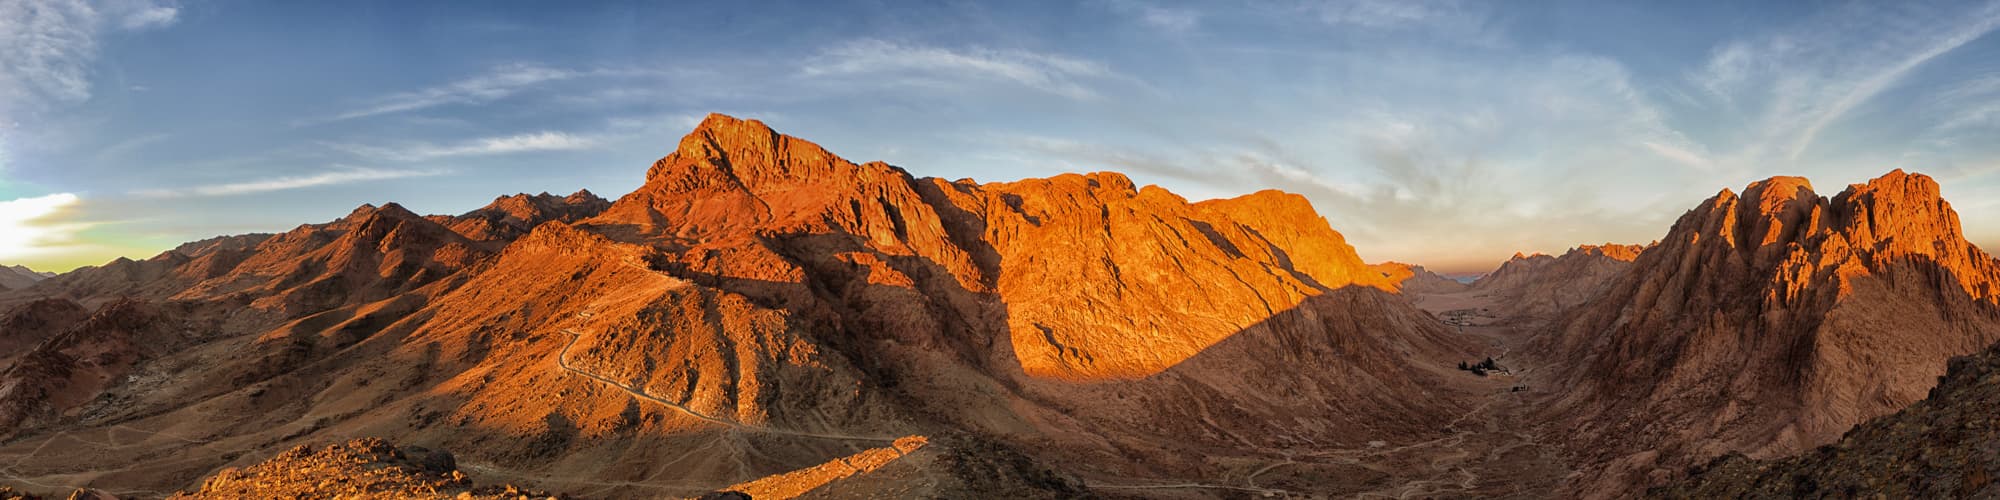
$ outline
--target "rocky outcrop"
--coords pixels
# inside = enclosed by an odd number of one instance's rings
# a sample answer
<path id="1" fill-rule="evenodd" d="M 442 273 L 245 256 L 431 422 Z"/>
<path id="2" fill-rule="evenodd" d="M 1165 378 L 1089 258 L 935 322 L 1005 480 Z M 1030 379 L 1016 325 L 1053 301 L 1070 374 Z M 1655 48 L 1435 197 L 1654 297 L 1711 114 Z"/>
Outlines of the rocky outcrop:
<path id="1" fill-rule="evenodd" d="M 1677 473 L 1682 466 L 1734 451 L 1767 458 L 1830 442 L 1856 423 L 1897 410 L 1919 399 L 1943 371 L 1946 359 L 1990 345 L 2000 333 L 1994 299 L 2000 264 L 1964 239 L 1957 218 L 1931 178 L 1898 170 L 1829 198 L 1816 194 L 1805 179 L 1781 177 L 1750 184 L 1741 196 L 1725 190 L 1684 215 L 1661 242 L 1641 254 L 1627 274 L 1550 336 L 1545 351 L 1572 362 L 1562 377 L 1575 388 L 1548 411 L 1569 425 L 1578 448 L 1607 466 L 1588 482 L 1604 489 L 1657 481 Z"/>
<path id="2" fill-rule="evenodd" d="M 2000 348 L 1989 348 L 1979 354 L 1951 359 L 1947 372 L 1923 400 L 1895 413 L 1868 421 L 1845 433 L 1838 441 L 1792 457 L 1756 461 L 1741 454 L 1731 454 L 1690 470 L 1690 477 L 1650 492 L 1648 496 L 1660 498 L 1797 498 L 1820 497 L 1861 498 L 1989 498 L 2000 496 L 2000 484 L 1992 479 L 2000 476 L 2000 427 L 1993 424 L 1995 409 L 2000 407 Z"/>

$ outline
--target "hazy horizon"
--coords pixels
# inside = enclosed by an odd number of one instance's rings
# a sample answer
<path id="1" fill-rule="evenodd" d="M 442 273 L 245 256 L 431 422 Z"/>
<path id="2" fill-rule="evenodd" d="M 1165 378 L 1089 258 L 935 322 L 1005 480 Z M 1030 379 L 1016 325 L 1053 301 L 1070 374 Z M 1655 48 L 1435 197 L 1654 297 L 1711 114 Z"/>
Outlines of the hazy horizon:
<path id="1" fill-rule="evenodd" d="M 1148 2 L 1109 0 L 1029 5 L 808 2 L 765 5 L 614 3 L 579 9 L 536 3 L 303 5 L 195 0 L 0 0 L 0 156 L 0 264 L 63 271 L 124 257 L 145 259 L 185 241 L 329 221 L 364 203 L 396 202 L 420 213 L 461 214 L 504 194 L 590 190 L 611 199 L 638 187 L 647 168 L 709 111 L 756 119 L 855 161 L 887 161 L 920 176 L 1003 181 L 1069 172 L 1116 171 L 1198 201 L 1272 188 L 1304 194 L 1369 262 L 1404 261 L 1456 276 L 1489 271 L 1516 252 L 1557 254 L 1579 244 L 1652 242 L 1683 212 L 1718 191 L 1774 175 L 1807 176 L 1823 196 L 1897 168 L 1936 176 L 1976 244 L 2000 245 L 2000 101 L 2000 2 L 1796 5 L 1407 2 Z"/>

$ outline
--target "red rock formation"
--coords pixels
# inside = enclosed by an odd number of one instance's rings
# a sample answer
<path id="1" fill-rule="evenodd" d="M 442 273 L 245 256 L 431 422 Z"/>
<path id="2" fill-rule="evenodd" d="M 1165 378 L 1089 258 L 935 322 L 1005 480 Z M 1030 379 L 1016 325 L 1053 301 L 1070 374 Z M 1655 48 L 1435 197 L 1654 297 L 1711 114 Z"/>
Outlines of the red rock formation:
<path id="1" fill-rule="evenodd" d="M 1632 270 L 1548 339 L 1554 358 L 1573 360 L 1563 377 L 1575 387 L 1549 413 L 1569 424 L 1582 449 L 1609 468 L 1583 487 L 1613 490 L 1671 475 L 1687 464 L 1735 450 L 1757 457 L 1789 453 L 1831 441 L 1854 424 L 1895 410 L 1919 399 L 1942 372 L 1946 358 L 1975 351 L 2000 337 L 2000 319 L 1993 302 L 2000 264 L 1964 239 L 1957 218 L 1931 178 L 1898 170 L 1828 198 L 1815 194 L 1805 179 L 1781 177 L 1751 184 L 1740 197 L 1726 190 L 1684 215 L 1662 241 L 1635 260 Z"/>

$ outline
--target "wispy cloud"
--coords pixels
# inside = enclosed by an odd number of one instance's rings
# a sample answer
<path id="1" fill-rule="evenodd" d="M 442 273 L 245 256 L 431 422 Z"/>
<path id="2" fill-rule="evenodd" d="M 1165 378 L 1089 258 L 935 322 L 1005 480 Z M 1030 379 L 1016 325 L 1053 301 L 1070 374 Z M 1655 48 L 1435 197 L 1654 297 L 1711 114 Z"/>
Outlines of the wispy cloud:
<path id="1" fill-rule="evenodd" d="M 60 102 L 79 102 L 90 97 L 88 66 L 97 54 L 96 40 L 98 19 L 95 10 L 83 2 L 56 0 L 25 0 L 0 3 L 0 66 L 8 69 L 0 74 L 0 117 L 16 118 L 22 107 L 38 104 L 44 99 Z"/>
<path id="2" fill-rule="evenodd" d="M 599 146 L 602 141 L 596 137 L 575 135 L 563 132 L 544 131 L 506 136 L 482 138 L 451 144 L 441 144 L 426 142 L 413 142 L 390 146 L 381 146 L 340 143 L 328 143 L 330 147 L 358 155 L 382 160 L 401 161 L 418 161 L 450 157 L 495 155 L 527 152 L 581 150 Z"/>
<path id="3" fill-rule="evenodd" d="M 410 171 L 352 167 L 309 175 L 281 177 L 240 182 L 135 191 L 135 195 L 154 198 L 174 198 L 240 195 L 310 188 L 373 181 L 441 175 L 448 172 L 439 170 Z"/>
<path id="4" fill-rule="evenodd" d="M 1202 16 L 1201 12 L 1191 8 L 1165 6 L 1156 3 L 1136 0 L 1111 0 L 1106 4 L 1115 12 L 1130 16 L 1140 23 L 1166 32 L 1183 33 L 1196 29 L 1200 23 Z"/>
<path id="5" fill-rule="evenodd" d="M 1432 33 L 1432 39 L 1483 46 L 1500 44 L 1502 37 L 1491 25 L 1491 17 L 1482 4 L 1451 0 L 1347 0 L 1330 2 L 1312 1 L 1302 2 L 1297 9 L 1325 23 L 1344 30 L 1405 31 L 1418 31 Z"/>
<path id="6" fill-rule="evenodd" d="M 1704 154 L 1690 150 L 1687 146 L 1667 144 L 1653 141 L 1642 141 L 1641 143 L 1648 149 L 1662 157 L 1696 168 L 1707 169 L 1714 167 L 1714 162 Z"/>
<path id="7" fill-rule="evenodd" d="M 91 97 L 90 66 L 98 56 L 98 37 L 108 29 L 137 30 L 170 26 L 177 20 L 178 9 L 168 3 L 139 0 L 110 1 L 95 5 L 81 0 L 12 0 L 0 3 L 0 66 L 7 69 L 0 72 L 0 118 L 21 119 L 20 113 L 41 111 L 43 105 L 81 102 Z"/>
<path id="8" fill-rule="evenodd" d="M 2000 27 L 2000 9 L 1987 9 L 1987 11 L 1973 14 L 1973 22 L 1950 28 L 1944 34 L 1916 45 L 1915 52 L 1902 56 L 1886 67 L 1860 80 L 1829 105 L 1801 132 L 1789 151 L 1789 158 L 1796 160 L 1799 156 L 1829 124 L 1839 119 L 1855 107 L 1900 81 L 1916 67 L 1985 35 Z"/>
<path id="9" fill-rule="evenodd" d="M 92 96 L 91 67 L 98 57 L 98 40 L 103 32 L 115 30 L 141 30 L 172 25 L 178 19 L 178 8 L 169 3 L 150 0 L 110 0 L 94 4 L 80 0 L 0 0 L 0 168 L 6 168 L 7 151 L 17 129 L 32 122 L 41 114 L 89 100 Z"/>
<path id="10" fill-rule="evenodd" d="M 137 30 L 166 27 L 175 24 L 179 18 L 179 6 L 170 0 L 102 0 L 100 9 L 123 29 Z"/>
<path id="11" fill-rule="evenodd" d="M 1809 152 L 1820 136 L 1859 107 L 1898 85 L 1923 65 L 2000 29 L 2000 2 L 1987 2 L 1968 9 L 1920 3 L 1854 4 L 1819 15 L 1791 29 L 1720 45 L 1701 69 L 1688 77 L 1691 84 L 1716 98 L 1726 108 L 1747 114 L 1749 128 L 1739 135 L 1746 136 L 1731 160 L 1736 163 L 1796 162 Z"/>
<path id="12" fill-rule="evenodd" d="M 1358 0 L 1339 2 L 1318 2 L 1316 6 L 1320 18 L 1328 23 L 1369 27 L 1394 27 L 1424 23 L 1447 17 L 1456 12 L 1455 5 L 1441 2 L 1388 0 Z"/>
<path id="13" fill-rule="evenodd" d="M 807 63 L 802 71 L 802 76 L 823 78 L 844 77 L 861 77 L 877 83 L 886 79 L 904 85 L 937 88 L 970 83 L 1005 83 L 1077 99 L 1090 99 L 1098 96 L 1085 82 L 1115 77 L 1111 70 L 1097 62 L 1060 55 L 1017 50 L 1000 50 L 983 48 L 953 49 L 868 39 L 841 44 L 825 51 Z"/>
<path id="14" fill-rule="evenodd" d="M 545 83 L 571 79 L 580 76 L 580 72 L 531 64 L 518 63 L 496 67 L 483 74 L 432 87 L 380 97 L 362 107 L 317 120 L 309 120 L 301 124 L 332 122 L 425 109 L 450 104 L 479 104 L 504 98 Z"/>

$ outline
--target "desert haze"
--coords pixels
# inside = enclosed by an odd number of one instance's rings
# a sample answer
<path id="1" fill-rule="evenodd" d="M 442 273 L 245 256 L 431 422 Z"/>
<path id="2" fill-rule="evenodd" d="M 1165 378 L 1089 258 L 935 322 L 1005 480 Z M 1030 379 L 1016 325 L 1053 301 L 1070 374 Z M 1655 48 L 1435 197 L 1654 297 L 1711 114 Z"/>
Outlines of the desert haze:
<path id="1" fill-rule="evenodd" d="M 2000 262 L 1977 244 L 2000 242 L 2000 75 L 2000 1 L 1822 4 L 1473 3 L 1450 0 L 1219 3 L 1127 0 L 1015 3 L 255 3 L 202 0 L 0 0 L 0 499 L 501 499 L 2000 498 Z"/>

